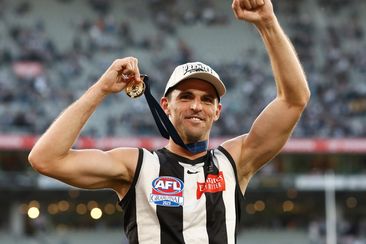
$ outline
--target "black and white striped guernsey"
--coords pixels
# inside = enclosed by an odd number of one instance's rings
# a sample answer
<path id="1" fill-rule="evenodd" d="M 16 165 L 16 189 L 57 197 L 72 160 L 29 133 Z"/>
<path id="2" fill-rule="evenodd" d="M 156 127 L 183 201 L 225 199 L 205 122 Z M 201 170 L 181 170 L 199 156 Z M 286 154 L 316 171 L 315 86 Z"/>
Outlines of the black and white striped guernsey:
<path id="1" fill-rule="evenodd" d="M 124 211 L 124 229 L 130 243 L 169 244 L 181 243 L 194 244 L 215 244 L 236 243 L 236 238 L 240 215 L 240 211 L 243 199 L 238 183 L 235 164 L 229 153 L 223 147 L 207 151 L 207 155 L 194 160 L 188 159 L 172 153 L 165 148 L 152 152 L 139 148 L 139 157 L 135 175 L 129 191 L 120 203 Z"/>

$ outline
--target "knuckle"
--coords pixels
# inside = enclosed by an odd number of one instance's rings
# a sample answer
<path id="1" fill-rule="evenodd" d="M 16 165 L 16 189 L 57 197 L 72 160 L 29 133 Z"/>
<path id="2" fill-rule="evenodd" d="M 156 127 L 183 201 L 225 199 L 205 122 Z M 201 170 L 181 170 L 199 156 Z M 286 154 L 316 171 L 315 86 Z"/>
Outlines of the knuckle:
<path id="1" fill-rule="evenodd" d="M 125 59 L 115 59 L 113 63 L 113 64 L 118 65 L 123 65 L 125 63 Z"/>
<path id="2" fill-rule="evenodd" d="M 123 58 L 115 60 L 119 63 L 124 64 L 130 63 L 129 62 L 131 61 L 131 57 L 125 57 Z"/>
<path id="3" fill-rule="evenodd" d="M 134 62 L 136 58 L 132 56 L 131 56 L 127 58 L 129 59 L 128 60 L 132 62 Z"/>

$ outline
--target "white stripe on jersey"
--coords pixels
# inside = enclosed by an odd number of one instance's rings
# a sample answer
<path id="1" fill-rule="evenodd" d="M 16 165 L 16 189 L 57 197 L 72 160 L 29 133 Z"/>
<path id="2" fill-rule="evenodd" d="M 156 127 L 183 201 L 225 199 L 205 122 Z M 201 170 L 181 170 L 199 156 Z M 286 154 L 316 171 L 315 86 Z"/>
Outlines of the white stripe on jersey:
<path id="1" fill-rule="evenodd" d="M 138 237 L 139 243 L 149 243 L 153 244 L 160 243 L 160 226 L 158 218 L 156 214 L 156 205 L 147 202 L 150 200 L 146 198 L 150 196 L 152 189 L 151 182 L 159 176 L 159 171 L 160 167 L 158 157 L 156 153 L 152 154 L 144 148 L 143 161 L 139 176 L 136 185 L 136 217 Z"/>
<path id="2" fill-rule="evenodd" d="M 226 188 L 222 195 L 225 207 L 226 215 L 226 220 L 227 236 L 228 244 L 235 244 L 235 237 L 236 217 L 235 194 L 235 184 L 226 184 Z M 214 158 L 215 157 L 217 158 L 213 160 L 220 171 L 224 172 L 225 182 L 235 182 L 236 180 L 234 172 L 231 163 L 227 159 L 225 155 L 219 150 L 215 150 Z M 217 166 L 217 162 L 227 162 L 225 163 L 220 163 Z"/>
<path id="3" fill-rule="evenodd" d="M 209 240 L 206 228 L 206 203 L 204 193 L 201 197 L 200 201 L 198 201 L 196 196 L 197 192 L 197 182 L 204 182 L 205 180 L 204 171 L 203 167 L 204 163 L 199 163 L 195 165 L 187 164 L 180 162 L 178 163 L 184 167 L 184 179 L 185 189 L 183 193 L 184 198 L 183 219 L 183 235 L 185 243 L 192 243 L 203 244 L 208 243 Z"/>

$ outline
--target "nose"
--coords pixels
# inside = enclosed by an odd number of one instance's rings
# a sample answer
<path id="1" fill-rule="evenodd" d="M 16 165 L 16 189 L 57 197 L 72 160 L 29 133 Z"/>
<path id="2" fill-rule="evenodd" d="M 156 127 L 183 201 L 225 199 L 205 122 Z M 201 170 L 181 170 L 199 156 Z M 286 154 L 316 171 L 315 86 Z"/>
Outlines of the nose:
<path id="1" fill-rule="evenodd" d="M 202 105 L 200 100 L 198 99 L 194 99 L 191 104 L 190 108 L 194 111 L 201 111 L 202 109 Z"/>

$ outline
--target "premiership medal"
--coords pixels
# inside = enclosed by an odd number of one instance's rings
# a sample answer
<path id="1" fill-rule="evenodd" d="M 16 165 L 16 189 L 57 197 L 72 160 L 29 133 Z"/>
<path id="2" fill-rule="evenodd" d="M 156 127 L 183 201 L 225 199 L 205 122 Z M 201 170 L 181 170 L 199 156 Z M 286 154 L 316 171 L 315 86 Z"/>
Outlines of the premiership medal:
<path id="1" fill-rule="evenodd" d="M 143 94 L 145 90 L 145 86 L 144 82 L 137 82 L 134 80 L 130 82 L 125 89 L 126 94 L 131 98 L 135 98 L 139 97 Z"/>
<path id="2" fill-rule="evenodd" d="M 137 82 L 136 80 L 132 79 L 127 85 L 125 89 L 126 94 L 131 98 L 137 98 L 144 94 L 145 88 L 145 84 L 143 81 L 145 77 L 148 77 L 145 75 L 141 75 L 142 82 Z"/>

